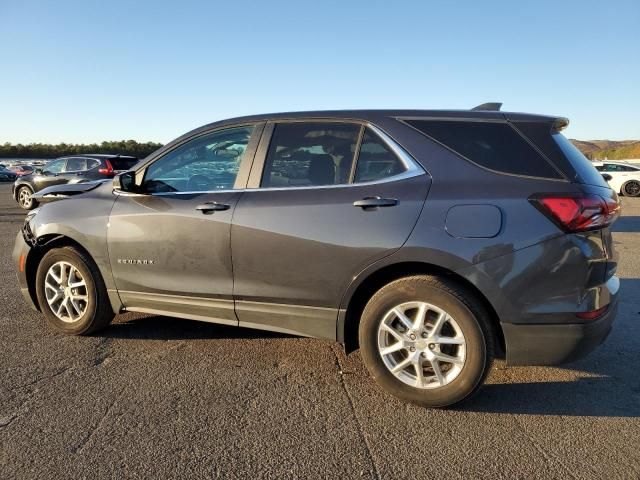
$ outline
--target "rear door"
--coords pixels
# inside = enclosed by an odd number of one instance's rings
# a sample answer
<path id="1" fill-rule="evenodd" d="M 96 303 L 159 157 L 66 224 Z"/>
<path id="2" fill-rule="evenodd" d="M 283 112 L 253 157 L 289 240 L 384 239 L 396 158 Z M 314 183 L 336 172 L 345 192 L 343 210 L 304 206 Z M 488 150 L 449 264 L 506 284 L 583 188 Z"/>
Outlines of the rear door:
<path id="1" fill-rule="evenodd" d="M 87 166 L 87 159 L 80 157 L 72 157 L 67 159 L 66 165 L 64 170 L 61 176 L 64 180 L 64 183 L 78 183 L 86 180 Z"/>
<path id="2" fill-rule="evenodd" d="M 247 189 L 236 207 L 231 234 L 236 312 L 241 326 L 288 332 L 335 339 L 337 313 L 342 294 L 355 275 L 373 262 L 397 250 L 407 239 L 418 218 L 430 185 L 430 179 L 404 150 L 376 128 L 354 123 L 317 121 L 280 123 L 266 127 L 254 164 Z"/>

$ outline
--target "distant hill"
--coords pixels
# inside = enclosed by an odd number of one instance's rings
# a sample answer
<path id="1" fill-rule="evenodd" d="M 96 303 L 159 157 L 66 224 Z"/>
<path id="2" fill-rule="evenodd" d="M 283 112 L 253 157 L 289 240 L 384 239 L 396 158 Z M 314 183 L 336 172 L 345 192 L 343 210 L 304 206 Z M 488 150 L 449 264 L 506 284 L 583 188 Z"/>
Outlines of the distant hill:
<path id="1" fill-rule="evenodd" d="M 626 140 L 622 141 L 600 140 L 592 140 L 586 141 L 571 139 L 571 142 L 588 158 L 594 160 L 608 159 L 612 160 L 621 159 L 640 159 L 640 140 Z"/>

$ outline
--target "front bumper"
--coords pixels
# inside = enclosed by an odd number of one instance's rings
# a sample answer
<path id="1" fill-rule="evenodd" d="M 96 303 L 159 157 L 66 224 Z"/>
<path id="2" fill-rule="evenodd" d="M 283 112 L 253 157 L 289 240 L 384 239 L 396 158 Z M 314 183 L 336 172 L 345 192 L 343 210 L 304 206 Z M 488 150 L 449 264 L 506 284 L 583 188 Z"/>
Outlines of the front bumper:
<path id="1" fill-rule="evenodd" d="M 568 324 L 518 324 L 502 323 L 506 346 L 506 359 L 508 365 L 555 365 L 571 362 L 583 357 L 592 351 L 606 339 L 610 332 L 614 320 L 617 313 L 619 279 L 614 276 L 606 283 L 613 283 L 610 289 L 611 299 L 608 309 L 604 315 L 595 320 Z"/>
<path id="2" fill-rule="evenodd" d="M 39 311 L 39 309 L 35 300 L 35 292 L 30 290 L 27 279 L 27 268 L 29 255 L 32 251 L 32 246 L 26 242 L 22 230 L 17 233 L 12 257 L 16 268 L 16 274 L 21 292 L 29 304 L 34 310 Z"/>

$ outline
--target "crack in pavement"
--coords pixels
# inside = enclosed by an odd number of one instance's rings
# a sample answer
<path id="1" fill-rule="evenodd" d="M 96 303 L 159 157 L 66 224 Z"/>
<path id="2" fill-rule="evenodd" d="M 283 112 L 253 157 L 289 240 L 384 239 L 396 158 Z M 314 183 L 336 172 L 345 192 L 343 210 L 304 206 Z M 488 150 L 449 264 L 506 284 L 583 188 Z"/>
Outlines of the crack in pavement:
<path id="1" fill-rule="evenodd" d="M 105 420 L 109 415 L 115 406 L 122 392 L 121 390 L 114 400 L 109 404 L 101 417 L 97 423 L 91 428 L 80 442 L 74 449 L 73 447 L 72 453 L 77 454 L 82 453 L 87 445 L 92 439 L 96 433 L 101 429 L 105 422 Z"/>
<path id="2" fill-rule="evenodd" d="M 378 480 L 380 480 L 381 477 L 377 463 L 375 461 L 371 446 L 369 443 L 357 413 L 353 399 L 347 387 L 344 377 L 345 371 L 340 361 L 339 354 L 333 345 L 330 347 L 336 358 L 336 367 L 338 367 L 341 385 L 345 392 L 357 426 L 359 433 L 363 440 L 369 459 L 373 466 L 374 477 Z"/>
<path id="3" fill-rule="evenodd" d="M 65 373 L 74 367 L 68 366 L 69 367 L 64 367 L 60 369 L 51 375 L 43 377 L 38 378 L 28 383 L 27 383 L 13 387 L 13 389 L 20 389 L 28 387 L 42 382 L 51 380 Z"/>

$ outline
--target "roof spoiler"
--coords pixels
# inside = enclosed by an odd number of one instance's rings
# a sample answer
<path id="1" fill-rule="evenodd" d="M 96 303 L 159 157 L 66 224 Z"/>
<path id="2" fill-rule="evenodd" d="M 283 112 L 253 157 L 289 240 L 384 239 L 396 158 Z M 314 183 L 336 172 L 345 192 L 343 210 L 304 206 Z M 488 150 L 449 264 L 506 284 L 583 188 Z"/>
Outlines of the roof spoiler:
<path id="1" fill-rule="evenodd" d="M 487 102 L 489 103 L 484 103 L 475 107 L 470 110 L 472 111 L 500 111 L 500 109 L 502 105 L 502 103 L 498 102 Z"/>

